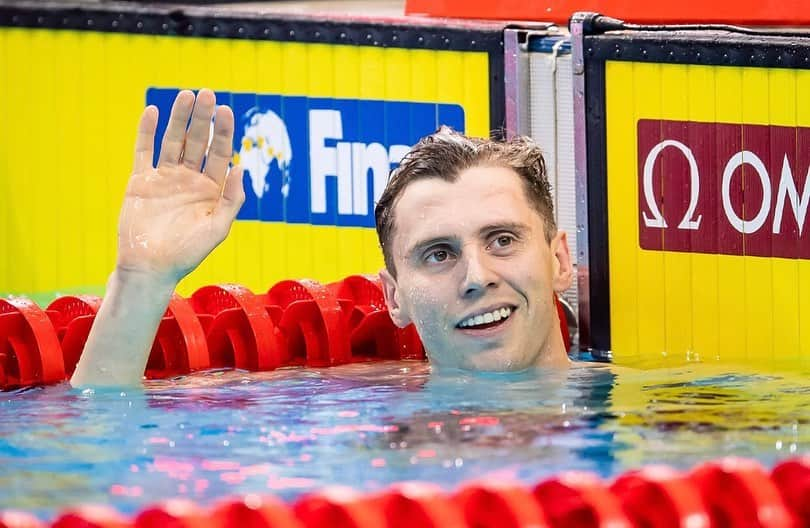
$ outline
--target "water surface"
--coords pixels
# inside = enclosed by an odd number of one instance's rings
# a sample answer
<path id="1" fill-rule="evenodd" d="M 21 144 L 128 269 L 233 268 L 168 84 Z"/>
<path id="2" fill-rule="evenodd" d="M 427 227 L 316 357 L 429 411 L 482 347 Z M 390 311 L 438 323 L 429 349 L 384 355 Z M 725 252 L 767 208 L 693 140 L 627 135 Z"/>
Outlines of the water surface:
<path id="1" fill-rule="evenodd" d="M 635 370 L 606 365 L 511 374 L 434 373 L 422 362 L 390 362 L 321 369 L 285 369 L 267 373 L 209 372 L 177 379 L 148 382 L 143 390 L 82 392 L 61 385 L 0 394 L 0 508 L 25 509 L 47 519 L 63 509 L 77 503 L 109 503 L 128 514 L 167 497 L 187 497 L 204 504 L 235 494 L 274 493 L 287 500 L 325 485 L 348 485 L 364 491 L 377 490 L 402 480 L 432 481 L 451 491 L 471 479 L 514 479 L 529 484 L 566 469 L 588 470 L 608 478 L 648 463 L 666 463 L 682 470 L 723 455 L 754 457 L 769 466 L 786 457 L 810 451 L 810 393 L 806 373 L 768 375 L 705 365 L 653 370 Z"/>

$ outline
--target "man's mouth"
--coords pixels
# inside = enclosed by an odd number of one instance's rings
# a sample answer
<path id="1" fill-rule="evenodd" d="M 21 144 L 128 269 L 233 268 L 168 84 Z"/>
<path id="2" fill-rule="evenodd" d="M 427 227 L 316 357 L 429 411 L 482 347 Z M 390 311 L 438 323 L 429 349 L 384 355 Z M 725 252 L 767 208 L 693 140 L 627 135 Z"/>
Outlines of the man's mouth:
<path id="1" fill-rule="evenodd" d="M 501 324 L 510 317 L 516 308 L 509 306 L 505 306 L 471 316 L 457 324 L 457 328 L 462 329 L 469 329 L 474 330 L 491 328 Z"/>

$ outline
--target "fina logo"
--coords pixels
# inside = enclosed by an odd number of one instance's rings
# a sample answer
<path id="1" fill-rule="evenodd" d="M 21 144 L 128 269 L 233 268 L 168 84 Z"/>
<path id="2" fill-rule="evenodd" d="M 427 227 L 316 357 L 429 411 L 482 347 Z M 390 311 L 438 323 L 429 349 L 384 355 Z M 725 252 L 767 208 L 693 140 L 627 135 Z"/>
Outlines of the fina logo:
<path id="1" fill-rule="evenodd" d="M 385 187 L 390 171 L 420 138 L 445 125 L 464 132 L 464 112 L 460 105 L 369 100 L 316 98 L 263 94 L 217 92 L 218 103 L 232 106 L 235 115 L 234 160 L 245 168 L 244 180 L 246 202 L 236 219 L 323 225 L 374 227 L 374 205 Z M 148 89 L 147 104 L 155 104 L 161 110 L 156 139 L 162 137 L 177 89 Z"/>

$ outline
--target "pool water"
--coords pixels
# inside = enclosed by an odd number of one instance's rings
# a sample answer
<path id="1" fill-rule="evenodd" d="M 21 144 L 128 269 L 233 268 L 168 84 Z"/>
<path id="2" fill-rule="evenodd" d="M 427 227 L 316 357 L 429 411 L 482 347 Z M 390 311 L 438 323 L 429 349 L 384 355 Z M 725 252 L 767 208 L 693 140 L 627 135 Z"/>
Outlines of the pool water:
<path id="1" fill-rule="evenodd" d="M 378 490 L 402 480 L 432 481 L 450 491 L 473 479 L 496 480 L 512 479 L 529 484 L 569 468 L 596 472 L 606 479 L 649 463 L 665 463 L 682 470 L 726 454 L 756 458 L 766 465 L 810 450 L 810 393 L 805 372 L 764 375 L 726 367 L 699 365 L 653 370 L 634 370 L 596 363 L 564 371 L 536 371 L 510 374 L 434 373 L 422 362 L 385 362 L 321 369 L 285 369 L 267 373 L 209 372 L 176 379 L 147 382 L 143 390 L 80 392 L 65 384 L 0 394 L 0 509 L 25 509 L 47 520 L 72 504 L 107 503 L 128 514 L 168 497 L 186 497 L 206 505 L 223 497 L 252 493 L 273 493 L 287 500 L 326 485 L 347 485 L 362 491 Z"/>

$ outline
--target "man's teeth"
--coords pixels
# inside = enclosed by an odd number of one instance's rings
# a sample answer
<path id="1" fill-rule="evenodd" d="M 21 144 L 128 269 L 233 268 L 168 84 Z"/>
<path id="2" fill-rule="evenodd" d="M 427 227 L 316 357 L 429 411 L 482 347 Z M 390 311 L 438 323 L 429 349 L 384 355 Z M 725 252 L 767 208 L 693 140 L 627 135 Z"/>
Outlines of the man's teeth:
<path id="1" fill-rule="evenodd" d="M 503 307 L 484 314 L 480 314 L 469 318 L 463 321 L 459 325 L 459 327 L 469 327 L 478 326 L 483 324 L 487 324 L 507 318 L 511 314 L 512 308 Z"/>

